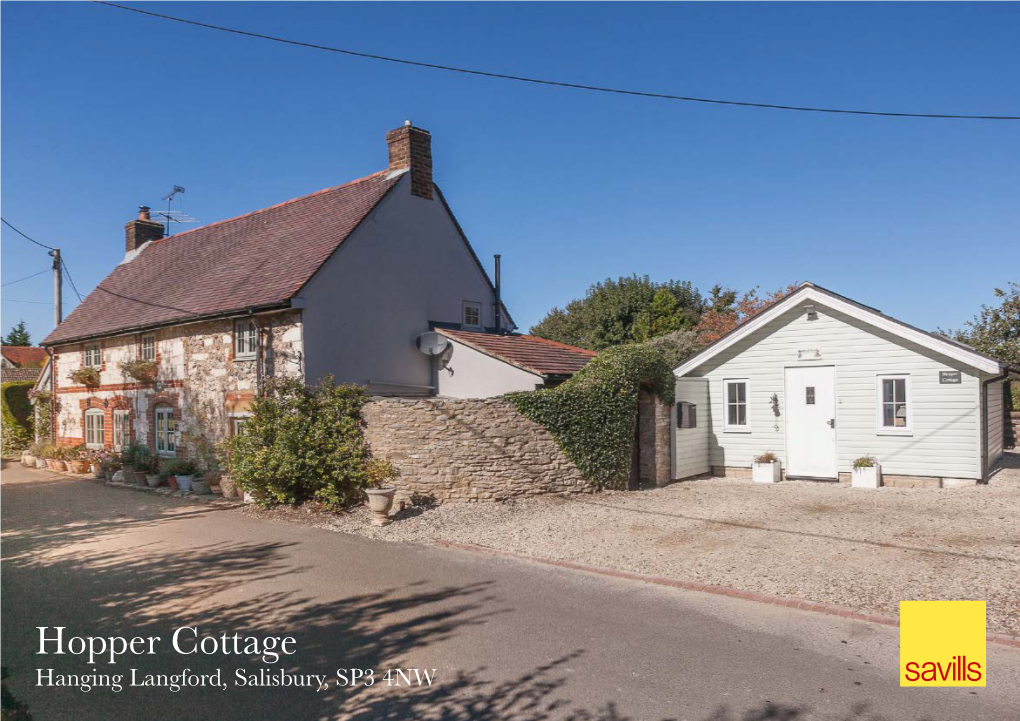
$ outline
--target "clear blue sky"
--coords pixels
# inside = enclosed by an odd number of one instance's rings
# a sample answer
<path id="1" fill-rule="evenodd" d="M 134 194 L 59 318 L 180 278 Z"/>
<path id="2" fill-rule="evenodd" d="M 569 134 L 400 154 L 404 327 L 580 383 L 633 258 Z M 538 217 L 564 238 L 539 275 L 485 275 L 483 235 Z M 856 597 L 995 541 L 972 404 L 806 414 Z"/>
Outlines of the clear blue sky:
<path id="1" fill-rule="evenodd" d="M 716 282 L 742 290 L 810 279 L 924 328 L 959 326 L 992 298 L 992 289 L 1020 276 L 1020 123 L 886 119 L 705 106 L 604 95 L 453 75 L 290 47 L 171 23 L 84 3 L 7 3 L 2 4 L 2 215 L 43 243 L 61 246 L 81 293 L 90 291 L 123 256 L 123 226 L 142 202 L 155 206 L 174 183 L 186 186 L 185 210 L 205 222 L 226 218 L 368 174 L 386 166 L 384 132 L 408 119 L 432 131 L 436 177 L 482 259 L 503 253 L 505 298 L 524 329 L 604 277 L 637 274 L 690 280 L 705 291 Z M 1020 115 L 1020 4 L 801 4 L 389 4 L 237 3 L 146 3 L 155 11 L 328 45 L 502 72 L 695 96 L 884 110 Z M 10 302 L 51 300 L 51 280 L 42 277 L 3 288 L 3 331 L 23 317 L 37 342 L 52 328 L 52 307 Z M 48 267 L 46 253 L 4 228 L 0 237 L 4 283 Z M 67 313 L 78 300 L 66 287 Z"/>

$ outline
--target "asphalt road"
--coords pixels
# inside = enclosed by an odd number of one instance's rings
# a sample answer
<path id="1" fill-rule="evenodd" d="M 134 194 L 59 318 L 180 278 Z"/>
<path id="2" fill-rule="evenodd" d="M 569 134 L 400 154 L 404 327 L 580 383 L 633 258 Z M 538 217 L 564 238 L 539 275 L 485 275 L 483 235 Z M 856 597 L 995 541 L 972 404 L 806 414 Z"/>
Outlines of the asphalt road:
<path id="1" fill-rule="evenodd" d="M 39 719 L 408 719 L 687 719 L 695 721 L 970 719 L 996 721 L 1020 717 L 1020 651 L 989 646 L 987 689 L 901 689 L 898 685 L 898 629 L 445 549 L 373 541 L 284 522 L 259 521 L 238 513 L 5 465 L 2 481 L 2 654 L 11 692 Z M 66 636 L 160 637 L 153 655 L 121 656 L 115 665 L 74 655 L 38 655 L 39 626 L 66 626 Z M 202 635 L 293 636 L 296 652 L 272 664 L 248 654 L 180 655 L 170 645 L 174 630 L 182 626 L 196 627 Z M 218 673 L 227 687 L 154 688 L 125 686 L 122 690 L 36 686 L 38 669 L 52 669 L 56 680 L 67 674 L 136 674 Z M 236 670 L 333 678 L 326 688 L 234 686 Z M 387 668 L 436 669 L 431 687 L 387 686 L 381 675 Z M 337 669 L 375 669 L 374 686 L 338 687 Z"/>

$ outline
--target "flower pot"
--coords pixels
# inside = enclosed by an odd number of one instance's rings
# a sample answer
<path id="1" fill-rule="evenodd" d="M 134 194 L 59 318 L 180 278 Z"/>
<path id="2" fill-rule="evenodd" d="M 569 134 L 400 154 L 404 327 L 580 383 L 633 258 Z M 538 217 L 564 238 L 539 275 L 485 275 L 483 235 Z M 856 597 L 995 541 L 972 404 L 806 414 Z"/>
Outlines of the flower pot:
<path id="1" fill-rule="evenodd" d="M 373 513 L 372 523 L 376 526 L 385 526 L 392 522 L 388 515 L 391 508 L 396 490 L 395 488 L 371 488 L 365 490 L 368 497 L 370 507 Z"/>
<path id="2" fill-rule="evenodd" d="M 48 467 L 47 464 L 46 459 L 38 457 L 35 458 L 35 469 L 44 469 Z"/>
<path id="3" fill-rule="evenodd" d="M 224 498 L 233 498 L 237 496 L 238 490 L 230 475 L 225 474 L 221 476 L 220 483 L 220 488 Z"/>
<path id="4" fill-rule="evenodd" d="M 66 463 L 62 460 L 52 459 L 47 459 L 47 464 L 50 469 L 56 471 L 63 472 L 67 471 L 67 467 Z"/>
<path id="5" fill-rule="evenodd" d="M 112 474 L 111 480 L 114 482 L 121 483 L 125 482 L 124 481 L 124 474 L 123 470 L 118 470 Z"/>
<path id="6" fill-rule="evenodd" d="M 89 466 L 89 462 L 82 460 L 72 460 L 67 462 L 70 471 L 77 474 L 84 474 L 88 472 Z"/>
<path id="7" fill-rule="evenodd" d="M 203 481 L 198 479 L 194 479 L 191 484 L 191 490 L 196 495 L 207 495 L 211 494 L 211 490 L 208 484 Z"/>
<path id="8" fill-rule="evenodd" d="M 756 483 L 776 483 L 780 481 L 781 475 L 781 464 L 778 461 L 769 463 L 752 463 L 752 480 Z"/>
<path id="9" fill-rule="evenodd" d="M 31 468 L 36 466 L 36 457 L 30 454 L 25 453 L 22 457 L 21 461 L 24 466 Z"/>
<path id="10" fill-rule="evenodd" d="M 862 488 L 878 488 L 882 485 L 881 480 L 881 469 L 879 464 L 869 467 L 853 468 L 851 474 L 851 487 Z"/>
<path id="11" fill-rule="evenodd" d="M 177 483 L 178 489 L 186 492 L 191 491 L 194 478 L 194 475 L 179 475 L 174 477 Z"/>
<path id="12" fill-rule="evenodd" d="M 149 487 L 154 488 L 160 485 L 161 479 L 159 473 L 155 474 L 146 474 L 145 479 L 146 483 Z"/>
<path id="13" fill-rule="evenodd" d="M 169 488 L 174 491 L 178 490 L 178 484 L 175 476 L 168 476 L 167 481 Z"/>

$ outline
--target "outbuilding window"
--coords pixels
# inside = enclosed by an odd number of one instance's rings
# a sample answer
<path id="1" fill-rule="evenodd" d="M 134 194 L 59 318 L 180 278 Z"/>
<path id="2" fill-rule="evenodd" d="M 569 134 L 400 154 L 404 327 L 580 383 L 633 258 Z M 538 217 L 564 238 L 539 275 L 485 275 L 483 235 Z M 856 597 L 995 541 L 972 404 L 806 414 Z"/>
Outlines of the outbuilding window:
<path id="1" fill-rule="evenodd" d="M 880 432 L 893 433 L 911 432 L 912 427 L 910 375 L 888 375 L 878 377 L 878 427 Z"/>
<path id="2" fill-rule="evenodd" d="M 234 356 L 235 360 L 248 360 L 255 359 L 257 352 L 258 330 L 253 321 L 247 319 L 236 322 L 235 326 L 235 351 Z"/>
<path id="3" fill-rule="evenodd" d="M 86 447 L 93 449 L 101 449 L 104 445 L 104 412 L 100 409 L 88 409 L 85 414 L 85 437 Z"/>
<path id="4" fill-rule="evenodd" d="M 728 379 L 724 381 L 725 391 L 725 430 L 740 431 L 750 431 L 750 426 L 748 410 L 749 385 L 747 379 Z"/>
<path id="5" fill-rule="evenodd" d="M 676 404 L 677 412 L 677 427 L 682 429 L 697 428 L 697 405 L 684 401 L 682 401 Z"/>

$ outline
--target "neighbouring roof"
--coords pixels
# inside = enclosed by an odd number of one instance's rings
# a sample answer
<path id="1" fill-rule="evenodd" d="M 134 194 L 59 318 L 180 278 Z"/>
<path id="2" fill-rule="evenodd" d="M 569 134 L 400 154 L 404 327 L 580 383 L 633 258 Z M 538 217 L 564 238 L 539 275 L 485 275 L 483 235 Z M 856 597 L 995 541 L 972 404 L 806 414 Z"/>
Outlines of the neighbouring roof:
<path id="1" fill-rule="evenodd" d="M 147 243 L 132 261 L 118 265 L 42 343 L 49 345 L 241 311 L 285 305 L 404 175 L 389 176 L 386 170 L 370 176 L 237 217 Z"/>
<path id="2" fill-rule="evenodd" d="M 1 345 L 0 350 L 1 355 L 18 368 L 33 368 L 37 369 L 42 367 L 48 359 L 48 353 L 44 348 L 38 347 L 21 346 Z"/>
<path id="3" fill-rule="evenodd" d="M 43 368 L 4 368 L 0 370 L 0 382 L 6 383 L 8 382 L 35 381 L 42 372 Z"/>
<path id="4" fill-rule="evenodd" d="M 544 376 L 569 376 L 583 368 L 597 353 L 531 335 L 509 334 L 500 334 L 472 331 L 437 328 L 437 332 L 487 355 L 527 371 Z"/>
<path id="5" fill-rule="evenodd" d="M 1005 364 L 966 345 L 939 334 L 925 331 L 891 317 L 876 309 L 809 282 L 804 282 L 795 291 L 729 332 L 677 367 L 673 372 L 679 377 L 687 374 L 799 303 L 816 302 L 834 309 L 873 326 L 990 374 L 1004 373 L 1008 368 Z"/>

